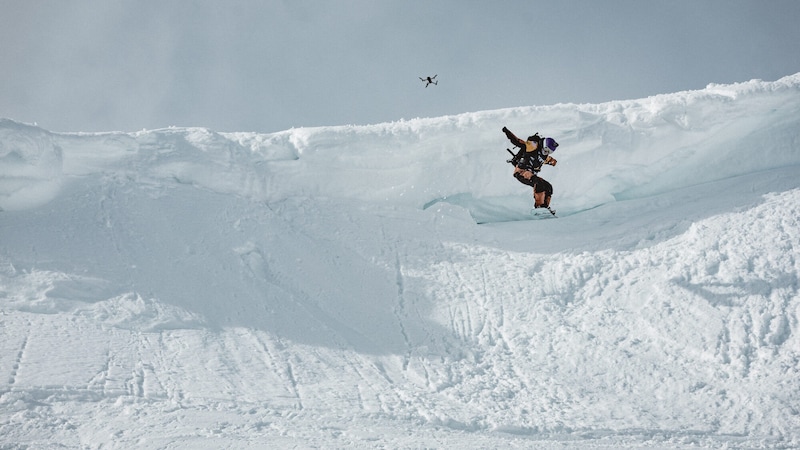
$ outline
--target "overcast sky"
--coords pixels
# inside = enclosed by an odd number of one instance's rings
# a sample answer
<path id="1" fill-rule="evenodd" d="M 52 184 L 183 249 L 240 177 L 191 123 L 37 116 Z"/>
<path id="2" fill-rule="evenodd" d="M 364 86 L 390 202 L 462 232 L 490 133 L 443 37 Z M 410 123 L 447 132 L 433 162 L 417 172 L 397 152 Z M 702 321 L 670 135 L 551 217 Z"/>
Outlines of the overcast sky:
<path id="1" fill-rule="evenodd" d="M 377 0 L 288 0 L 284 1 L 196 0 L 0 0 L 0 116 L 34 124 L 55 131 L 132 131 L 173 126 L 198 126 L 220 131 L 279 131 L 294 127 L 376 123 L 511 107 L 563 103 L 597 103 L 703 88 L 710 83 L 733 83 L 757 78 L 772 81 L 800 71 L 800 0 L 567 0 L 563 1 Z M 438 74 L 439 85 L 426 88 L 418 77 Z"/>

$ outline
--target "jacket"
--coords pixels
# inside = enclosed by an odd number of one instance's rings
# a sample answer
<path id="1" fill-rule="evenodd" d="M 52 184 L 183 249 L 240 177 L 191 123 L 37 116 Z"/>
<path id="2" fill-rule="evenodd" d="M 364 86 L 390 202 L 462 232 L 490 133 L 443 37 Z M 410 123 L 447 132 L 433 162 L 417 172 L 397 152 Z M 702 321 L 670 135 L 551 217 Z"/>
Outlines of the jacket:
<path id="1" fill-rule="evenodd" d="M 504 132 L 512 144 L 520 149 L 513 159 L 516 167 L 523 171 L 529 171 L 537 173 L 541 170 L 542 165 L 547 164 L 555 166 L 557 161 L 549 155 L 545 155 L 542 151 L 543 145 L 543 138 L 539 137 L 538 133 L 530 137 L 529 140 L 523 140 L 515 136 L 511 131 L 504 127 L 502 131 Z"/>

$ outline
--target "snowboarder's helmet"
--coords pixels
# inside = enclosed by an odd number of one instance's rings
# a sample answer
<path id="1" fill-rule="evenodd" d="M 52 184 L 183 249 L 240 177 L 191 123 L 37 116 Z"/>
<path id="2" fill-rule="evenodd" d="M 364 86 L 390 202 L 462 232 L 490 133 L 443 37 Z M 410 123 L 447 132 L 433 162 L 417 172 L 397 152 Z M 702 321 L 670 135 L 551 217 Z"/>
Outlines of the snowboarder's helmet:
<path id="1" fill-rule="evenodd" d="M 556 150 L 556 148 L 560 145 L 552 138 L 549 137 L 545 139 L 545 146 L 552 152 Z"/>

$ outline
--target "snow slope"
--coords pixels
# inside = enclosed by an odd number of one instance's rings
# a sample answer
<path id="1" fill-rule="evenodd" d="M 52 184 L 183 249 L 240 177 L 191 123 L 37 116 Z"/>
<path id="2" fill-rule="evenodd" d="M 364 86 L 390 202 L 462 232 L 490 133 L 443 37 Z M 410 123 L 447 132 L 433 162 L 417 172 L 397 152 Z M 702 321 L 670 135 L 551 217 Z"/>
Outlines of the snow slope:
<path id="1" fill-rule="evenodd" d="M 800 73 L 774 82 L 754 81 L 607 104 L 535 106 L 362 126 L 293 129 L 273 134 L 221 133 L 199 128 L 170 128 L 129 133 L 56 133 L 5 119 L 0 125 L 0 447 L 67 448 L 455 447 L 638 448 L 800 447 L 800 259 Z M 558 220 L 529 220 L 530 190 L 510 177 L 503 125 L 522 136 L 537 131 L 558 138 L 557 167 L 544 167 L 542 175 L 554 184 Z"/>

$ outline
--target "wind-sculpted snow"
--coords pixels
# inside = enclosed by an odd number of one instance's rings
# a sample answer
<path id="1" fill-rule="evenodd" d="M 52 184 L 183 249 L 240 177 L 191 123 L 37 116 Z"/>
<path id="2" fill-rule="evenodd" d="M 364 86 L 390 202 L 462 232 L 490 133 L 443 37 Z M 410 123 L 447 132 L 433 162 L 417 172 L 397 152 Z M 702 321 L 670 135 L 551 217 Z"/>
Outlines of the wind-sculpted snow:
<path id="1" fill-rule="evenodd" d="M 800 446 L 800 334 L 798 330 L 800 261 L 800 73 L 774 82 L 756 81 L 605 104 L 537 106 L 362 126 L 303 128 L 269 134 L 216 132 L 200 128 L 169 128 L 129 133 L 56 133 L 6 119 L 0 124 L 0 447 L 132 448 L 395 447 L 695 448 Z M 531 190 L 512 179 L 503 125 L 523 137 L 538 131 L 560 141 L 556 165 L 541 172 L 555 187 L 556 220 L 530 220 Z"/>
<path id="2" fill-rule="evenodd" d="M 62 171 L 62 152 L 50 134 L 38 128 L 17 123 L 7 120 L 0 120 L 0 209 L 22 209 L 39 206 L 57 196 L 60 186 Z"/>

